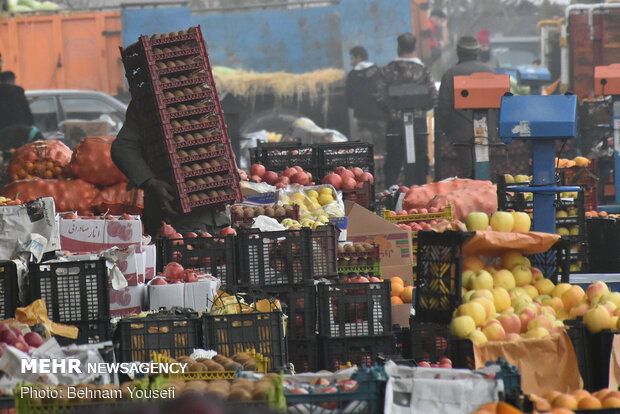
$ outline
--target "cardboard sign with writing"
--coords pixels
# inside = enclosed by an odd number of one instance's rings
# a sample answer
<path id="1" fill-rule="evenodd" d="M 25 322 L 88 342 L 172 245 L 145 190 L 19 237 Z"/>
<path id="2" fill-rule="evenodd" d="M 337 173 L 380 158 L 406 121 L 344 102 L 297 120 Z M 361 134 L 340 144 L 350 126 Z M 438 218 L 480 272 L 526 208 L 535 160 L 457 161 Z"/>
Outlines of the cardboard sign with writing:
<path id="1" fill-rule="evenodd" d="M 411 231 L 401 229 L 388 221 L 357 204 L 349 201 L 345 201 L 345 210 L 348 221 L 347 240 L 354 242 L 365 242 L 379 244 L 381 257 L 381 273 L 383 278 L 390 278 L 396 276 L 401 277 L 407 285 L 413 284 L 413 264 Z"/>
<path id="2" fill-rule="evenodd" d="M 85 252 L 98 251 L 116 246 L 123 248 L 135 245 L 137 252 L 142 252 L 142 225 L 139 217 L 134 220 L 125 220 L 73 219 L 65 219 L 61 217 L 59 220 L 59 228 L 61 249 L 73 252 Z"/>

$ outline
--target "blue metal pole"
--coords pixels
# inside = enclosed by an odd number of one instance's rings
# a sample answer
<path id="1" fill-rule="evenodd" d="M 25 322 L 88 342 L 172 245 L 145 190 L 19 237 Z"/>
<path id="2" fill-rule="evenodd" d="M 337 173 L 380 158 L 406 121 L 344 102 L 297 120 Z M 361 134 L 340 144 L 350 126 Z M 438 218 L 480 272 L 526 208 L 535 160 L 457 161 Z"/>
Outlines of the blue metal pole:
<path id="1" fill-rule="evenodd" d="M 532 160 L 533 174 L 533 186 L 550 186 L 554 185 L 555 179 L 555 144 L 554 140 L 548 139 L 532 140 L 532 150 L 533 156 Z M 542 193 L 534 192 L 533 199 L 534 214 L 533 221 L 533 230 L 541 232 L 556 233 L 555 218 L 555 208 L 554 204 L 555 194 L 551 193 Z"/>

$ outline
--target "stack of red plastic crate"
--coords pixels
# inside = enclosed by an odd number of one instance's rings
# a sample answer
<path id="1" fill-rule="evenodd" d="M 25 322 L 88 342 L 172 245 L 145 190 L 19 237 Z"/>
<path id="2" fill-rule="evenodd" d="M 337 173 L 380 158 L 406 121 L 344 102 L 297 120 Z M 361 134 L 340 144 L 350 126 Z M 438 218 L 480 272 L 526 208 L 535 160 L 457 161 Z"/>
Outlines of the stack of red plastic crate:
<path id="1" fill-rule="evenodd" d="M 154 119 L 152 130 L 144 132 L 152 141 L 145 147 L 147 160 L 157 174 L 175 182 L 177 186 L 181 209 L 186 213 L 205 205 L 220 205 L 242 200 L 237 170 L 210 66 L 209 60 L 201 30 L 199 26 L 176 32 L 157 34 L 149 37 L 142 35 L 137 42 L 121 50 L 122 57 L 132 97 L 145 117 Z"/>

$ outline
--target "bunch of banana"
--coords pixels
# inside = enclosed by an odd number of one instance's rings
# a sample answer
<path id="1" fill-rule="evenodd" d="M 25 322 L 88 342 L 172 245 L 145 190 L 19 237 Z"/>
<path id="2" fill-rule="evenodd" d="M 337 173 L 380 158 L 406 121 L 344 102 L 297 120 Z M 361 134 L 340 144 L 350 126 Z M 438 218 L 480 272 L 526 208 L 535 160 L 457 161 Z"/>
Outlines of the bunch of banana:
<path id="1" fill-rule="evenodd" d="M 266 135 L 267 133 L 268 142 L 280 142 L 282 138 L 282 134 L 273 132 L 267 132 Z"/>

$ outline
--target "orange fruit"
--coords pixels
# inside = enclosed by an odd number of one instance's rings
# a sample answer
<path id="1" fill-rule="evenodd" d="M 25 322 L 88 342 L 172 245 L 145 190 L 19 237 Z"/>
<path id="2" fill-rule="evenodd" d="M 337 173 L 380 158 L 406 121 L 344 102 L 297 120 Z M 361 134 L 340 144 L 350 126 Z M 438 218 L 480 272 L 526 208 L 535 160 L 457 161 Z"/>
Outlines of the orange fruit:
<path id="1" fill-rule="evenodd" d="M 562 394 L 555 398 L 552 402 L 552 408 L 566 408 L 572 410 L 577 409 L 578 405 L 577 399 L 573 396 L 568 394 Z"/>
<path id="2" fill-rule="evenodd" d="M 404 290 L 404 286 L 396 283 L 393 283 L 391 286 L 391 296 L 394 296 L 399 297 Z"/>
<path id="3" fill-rule="evenodd" d="M 393 284 L 399 284 L 403 286 L 404 286 L 404 282 L 403 279 L 397 276 L 395 276 L 389 279 L 393 286 Z"/>
<path id="4" fill-rule="evenodd" d="M 551 404 L 546 400 L 540 400 L 535 402 L 535 408 L 540 411 L 547 411 L 551 410 Z"/>
<path id="5" fill-rule="evenodd" d="M 554 399 L 563 394 L 557 391 L 549 391 L 543 395 L 543 399 L 544 398 L 551 403 Z"/>
<path id="6" fill-rule="evenodd" d="M 603 399 L 604 400 L 611 397 L 615 398 L 620 399 L 620 391 L 611 391 L 605 395 Z"/>
<path id="7" fill-rule="evenodd" d="M 585 167 L 589 165 L 590 161 L 588 158 L 578 156 L 572 159 L 575 162 L 576 166 Z"/>
<path id="8" fill-rule="evenodd" d="M 598 216 L 601 217 L 607 217 L 608 215 L 609 214 L 605 211 L 600 211 L 602 212 L 598 213 Z"/>
<path id="9" fill-rule="evenodd" d="M 592 395 L 597 398 L 601 401 L 603 401 L 605 398 L 611 391 L 609 388 L 604 388 L 600 390 L 593 393 Z"/>
<path id="10" fill-rule="evenodd" d="M 588 396 L 581 398 L 581 399 L 578 404 L 578 409 L 600 409 L 602 406 L 601 402 L 596 398 L 592 396 Z"/>
<path id="11" fill-rule="evenodd" d="M 575 390 L 569 394 L 573 395 L 576 398 L 578 402 L 582 399 L 586 397 L 591 397 L 591 395 L 588 391 L 581 389 L 577 389 L 579 390 Z"/>
<path id="12" fill-rule="evenodd" d="M 394 305 L 398 305 L 403 304 L 403 302 L 401 298 L 397 296 L 392 296 L 391 299 L 391 304 Z"/>
<path id="13" fill-rule="evenodd" d="M 403 301 L 405 303 L 412 303 L 413 297 L 413 286 L 405 286 L 403 292 L 401 292 L 400 297 Z"/>
<path id="14" fill-rule="evenodd" d="M 620 398 L 612 397 L 608 397 L 603 400 L 602 404 L 602 408 L 620 408 Z"/>
<path id="15" fill-rule="evenodd" d="M 520 414 L 524 413 L 522 411 L 507 403 L 502 401 L 499 401 L 496 408 L 496 413 L 499 414 Z"/>
<path id="16" fill-rule="evenodd" d="M 495 403 L 491 402 L 484 405 L 477 409 L 473 414 L 492 414 L 496 413 L 496 409 L 497 403 Z"/>

